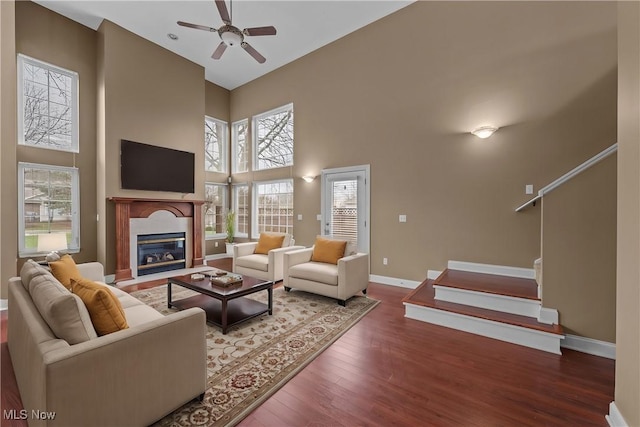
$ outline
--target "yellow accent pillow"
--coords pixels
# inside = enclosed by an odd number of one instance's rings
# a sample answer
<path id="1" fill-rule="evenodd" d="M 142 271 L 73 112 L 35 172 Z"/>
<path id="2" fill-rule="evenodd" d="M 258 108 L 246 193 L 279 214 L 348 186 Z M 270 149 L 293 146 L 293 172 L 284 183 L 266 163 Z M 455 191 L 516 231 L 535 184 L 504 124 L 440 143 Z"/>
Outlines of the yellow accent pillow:
<path id="1" fill-rule="evenodd" d="M 80 279 L 82 278 L 73 259 L 70 255 L 66 254 L 61 257 L 58 261 L 51 262 L 48 264 L 54 277 L 64 286 L 68 289 L 71 289 L 71 278 Z"/>
<path id="2" fill-rule="evenodd" d="M 72 292 L 80 297 L 86 306 L 95 330 L 99 336 L 104 335 L 124 329 L 128 328 L 123 309 L 117 297 L 111 292 L 105 286 L 83 278 L 79 279 L 71 278 L 72 286 Z"/>
<path id="3" fill-rule="evenodd" d="M 263 233 L 261 233 L 259 239 L 258 243 L 254 251 L 255 254 L 268 254 L 269 250 L 281 248 L 285 237 L 284 235 L 274 235 Z"/>
<path id="4" fill-rule="evenodd" d="M 340 258 L 344 257 L 347 241 L 337 240 L 331 240 L 317 237 L 314 246 L 311 261 L 328 263 L 333 264 L 337 264 Z"/>

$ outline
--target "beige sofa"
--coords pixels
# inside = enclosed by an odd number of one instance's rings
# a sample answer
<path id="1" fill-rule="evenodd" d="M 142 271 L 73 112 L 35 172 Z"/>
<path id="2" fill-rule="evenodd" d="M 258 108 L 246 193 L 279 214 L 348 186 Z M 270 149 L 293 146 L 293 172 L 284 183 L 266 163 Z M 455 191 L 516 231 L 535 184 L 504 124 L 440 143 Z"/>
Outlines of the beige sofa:
<path id="1" fill-rule="evenodd" d="M 275 282 L 283 280 L 284 273 L 283 266 L 283 257 L 285 253 L 293 250 L 305 248 L 302 246 L 294 246 L 294 240 L 290 234 L 286 233 L 269 232 L 264 234 L 284 236 L 282 247 L 270 250 L 267 254 L 256 254 L 254 252 L 259 242 L 251 242 L 235 244 L 233 248 L 233 257 L 232 272 L 258 278 L 262 280 Z"/>
<path id="2" fill-rule="evenodd" d="M 30 426 L 146 426 L 168 414 L 196 397 L 202 398 L 206 385 L 206 361 L 205 312 L 196 308 L 182 311 L 165 316 L 119 289 L 109 286 L 122 305 L 129 328 L 99 337 L 85 321 L 89 312 L 82 312 L 83 301 L 72 294 L 82 305 L 77 308 L 64 292 L 65 288 L 45 269 L 30 261 L 21 271 L 21 276 L 9 280 L 8 346 L 25 413 Z M 78 264 L 78 270 L 84 278 L 104 282 L 103 266 L 98 263 Z M 71 335 L 48 317 L 53 312 L 64 322 L 76 311 L 80 312 L 81 322 L 63 324 L 66 329 L 76 328 Z M 54 287 L 59 296 L 48 297 L 43 308 L 42 298 L 32 296 L 30 292 L 43 292 L 42 286 Z M 58 297 L 72 304 L 57 312 L 47 309 Z M 56 413 L 54 418 L 47 420 L 36 419 L 37 412 L 42 413 Z M 85 341 L 71 344 L 57 335 L 63 335 L 72 341 Z M 55 325 L 57 336 L 45 319 Z M 46 313 L 43 318 L 38 307 Z"/>
<path id="3" fill-rule="evenodd" d="M 292 251 L 284 254 L 284 277 L 283 284 L 286 291 L 293 289 L 301 290 L 337 299 L 340 305 L 345 305 L 347 300 L 359 292 L 366 293 L 369 280 L 369 254 L 347 252 L 352 254 L 339 259 L 337 265 L 328 263 L 311 261 L 313 251 L 313 247 L 305 249 Z"/>

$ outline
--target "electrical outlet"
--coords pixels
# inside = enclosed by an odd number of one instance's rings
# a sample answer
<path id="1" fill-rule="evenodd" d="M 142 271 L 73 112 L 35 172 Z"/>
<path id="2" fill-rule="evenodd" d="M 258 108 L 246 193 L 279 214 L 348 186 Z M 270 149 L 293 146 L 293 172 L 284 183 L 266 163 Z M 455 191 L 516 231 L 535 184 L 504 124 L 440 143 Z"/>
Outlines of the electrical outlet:
<path id="1" fill-rule="evenodd" d="M 405 215 L 399 215 L 399 223 L 400 221 L 402 223 L 407 222 L 407 216 Z"/>
<path id="2" fill-rule="evenodd" d="M 317 214 L 316 217 L 317 220 L 320 221 L 322 220 L 322 216 L 321 214 Z"/>
<path id="3" fill-rule="evenodd" d="M 303 217 L 302 214 L 298 214 L 297 217 L 298 221 L 301 221 Z"/>
<path id="4" fill-rule="evenodd" d="M 385 258 L 383 258 L 383 265 L 388 265 L 388 260 L 385 256 Z"/>

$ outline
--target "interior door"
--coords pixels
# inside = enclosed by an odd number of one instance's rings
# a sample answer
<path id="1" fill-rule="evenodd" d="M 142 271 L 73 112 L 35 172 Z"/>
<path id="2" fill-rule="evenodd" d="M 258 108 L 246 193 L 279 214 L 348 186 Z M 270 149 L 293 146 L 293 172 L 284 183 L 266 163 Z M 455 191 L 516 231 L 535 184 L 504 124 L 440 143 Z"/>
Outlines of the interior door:
<path id="1" fill-rule="evenodd" d="M 369 165 L 361 166 L 322 170 L 322 199 L 321 203 L 322 215 L 322 225 L 321 234 L 354 242 L 357 246 L 359 252 L 369 252 Z"/>

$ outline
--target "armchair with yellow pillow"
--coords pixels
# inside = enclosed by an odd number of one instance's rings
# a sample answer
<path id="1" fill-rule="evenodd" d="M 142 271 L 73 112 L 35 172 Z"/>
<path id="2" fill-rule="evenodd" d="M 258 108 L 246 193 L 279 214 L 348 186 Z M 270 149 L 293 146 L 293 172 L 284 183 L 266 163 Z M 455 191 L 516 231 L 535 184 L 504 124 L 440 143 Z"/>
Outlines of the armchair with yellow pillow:
<path id="1" fill-rule="evenodd" d="M 240 243 L 233 246 L 233 265 L 232 269 L 234 273 L 242 274 L 268 281 L 276 282 L 283 279 L 283 257 L 285 253 L 293 250 L 305 248 L 302 246 L 294 246 L 294 241 L 291 235 L 287 233 L 263 232 L 257 242 Z"/>
<path id="2" fill-rule="evenodd" d="M 24 409 L 30 413 L 34 410 L 56 413 L 55 419 L 30 419 L 29 426 L 84 426 L 149 425 L 192 399 L 203 395 L 206 385 L 206 321 L 204 311 L 196 307 L 165 316 L 120 289 L 105 284 L 103 265 L 97 262 L 77 264 L 67 254 L 58 261 L 49 263 L 50 271 L 30 259 L 24 264 L 19 277 L 9 278 L 8 346 Z"/>
<path id="3" fill-rule="evenodd" d="M 284 287 L 286 291 L 297 289 L 337 299 L 340 305 L 345 305 L 347 300 L 359 292 L 366 293 L 369 280 L 369 255 L 365 253 L 357 253 L 353 245 L 347 241 L 318 236 L 313 247 L 289 252 L 284 255 Z"/>

